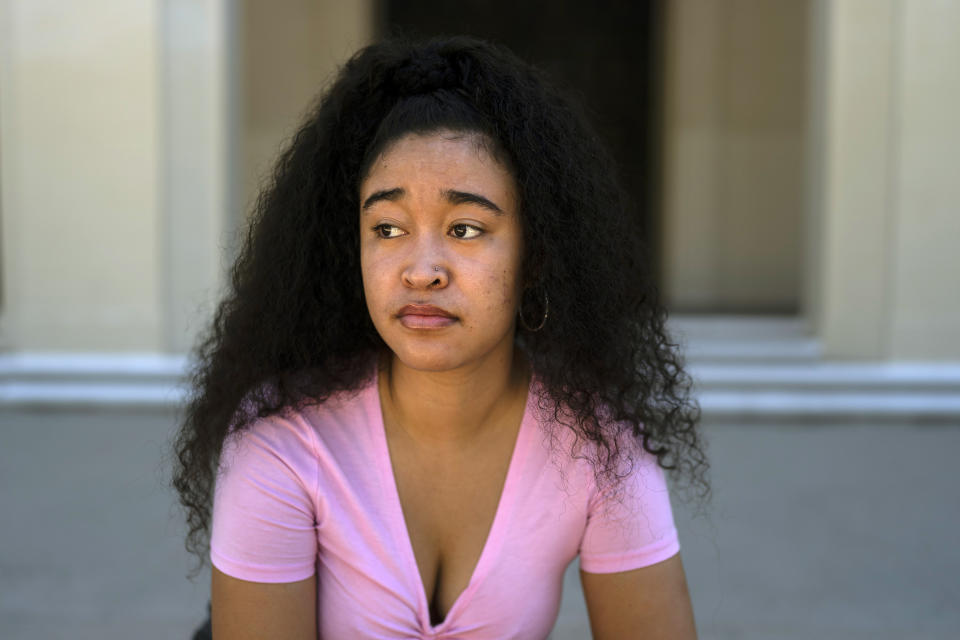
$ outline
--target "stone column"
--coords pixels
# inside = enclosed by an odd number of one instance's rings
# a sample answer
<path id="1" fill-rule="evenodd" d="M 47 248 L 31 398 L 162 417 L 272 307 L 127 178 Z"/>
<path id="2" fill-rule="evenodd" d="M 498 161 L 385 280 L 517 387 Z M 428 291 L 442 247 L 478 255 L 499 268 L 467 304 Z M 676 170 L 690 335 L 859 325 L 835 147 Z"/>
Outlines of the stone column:
<path id="1" fill-rule="evenodd" d="M 813 78 L 820 103 L 811 105 L 813 128 L 811 169 L 810 219 L 817 221 L 812 241 L 817 245 L 821 260 L 807 270 L 817 281 L 812 288 L 818 294 L 816 324 L 826 357 L 869 360 L 956 360 L 960 355 L 960 257 L 956 247 L 960 232 L 960 183 L 955 172 L 960 160 L 960 53 L 955 25 L 960 23 L 960 2 L 931 0 L 818 0 L 815 7 L 822 51 L 817 52 Z"/>
<path id="2" fill-rule="evenodd" d="M 27 0 L 4 0 L 0 5 L 0 171 L 3 299 L 0 314 L 0 340 L 4 349 L 41 351 L 154 350 L 163 349 L 163 248 L 157 237 L 161 224 L 160 194 L 161 158 L 160 34 L 156 19 L 157 3 L 146 0 L 120 0 L 77 3 Z"/>

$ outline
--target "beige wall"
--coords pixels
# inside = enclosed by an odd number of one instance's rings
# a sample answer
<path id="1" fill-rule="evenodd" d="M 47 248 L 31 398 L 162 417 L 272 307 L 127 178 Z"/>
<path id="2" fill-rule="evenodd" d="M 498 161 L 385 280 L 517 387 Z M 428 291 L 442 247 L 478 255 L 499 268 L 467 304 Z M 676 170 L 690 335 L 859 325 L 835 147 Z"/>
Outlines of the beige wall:
<path id="1" fill-rule="evenodd" d="M 806 65 L 808 3 L 803 0 L 679 0 L 666 3 L 666 62 L 664 93 L 664 290 L 673 311 L 718 311 L 791 312 L 800 306 L 802 275 Z"/>
<path id="2" fill-rule="evenodd" d="M 957 359 L 960 355 L 960 179 L 960 64 L 960 0 L 727 0 L 679 0 L 668 4 L 665 150 L 666 294 L 675 309 L 790 309 L 801 302 L 829 357 L 864 359 Z M 233 235 L 258 185 L 312 99 L 346 57 L 373 37 L 373 2 L 284 2 L 235 4 L 224 0 L 89 0 L 0 0 L 0 252 L 3 300 L 0 312 L 0 349 L 26 351 L 186 351 L 220 293 Z"/>
<path id="3" fill-rule="evenodd" d="M 227 0 L 92 0 L 79 3 L 63 0 L 0 0 L 0 253 L 3 297 L 0 312 L 0 349 L 16 351 L 186 352 L 204 327 L 223 288 L 245 202 L 257 174 L 272 163 L 277 149 L 322 83 L 347 56 L 372 36 L 372 2 L 249 2 L 245 9 Z"/>
<path id="4" fill-rule="evenodd" d="M 960 0 L 726 0 L 678 0 L 667 4 L 664 151 L 664 289 L 673 311 L 765 311 L 794 308 L 821 339 L 826 357 L 875 360 L 956 359 L 960 353 L 960 192 L 960 64 Z"/>
<path id="5" fill-rule="evenodd" d="M 240 149 L 243 210 L 249 212 L 260 188 L 272 169 L 281 147 L 295 131 L 311 102 L 344 62 L 359 48 L 369 43 L 374 36 L 374 0 L 274 0 L 267 2 L 244 0 L 241 4 L 241 74 Z"/>
<path id="6" fill-rule="evenodd" d="M 230 196 L 237 183 L 230 151 L 236 128 L 232 95 L 233 74 L 231 60 L 235 43 L 235 21 L 230 0 L 164 0 L 157 27 L 162 38 L 160 74 L 157 80 L 161 87 L 162 123 L 161 219 L 157 240 L 162 248 L 162 274 L 163 350 L 175 353 L 187 352 L 200 329 L 204 327 L 224 287 L 226 266 L 224 249 L 236 225 L 228 211 L 235 199 Z"/>
<path id="7" fill-rule="evenodd" d="M 894 241 L 891 246 L 893 266 L 888 356 L 895 359 L 915 358 L 960 359 L 960 2 L 937 0 L 900 0 L 897 26 L 899 41 L 893 72 L 897 74 L 896 179 L 893 188 L 897 213 L 893 230 Z"/>
<path id="8" fill-rule="evenodd" d="M 105 0 L 80 3 L 30 0 L 5 0 L 0 7 L 0 191 L 2 195 L 4 304 L 0 334 L 3 346 L 27 349 L 157 349 L 161 342 L 158 194 L 159 131 L 156 6 L 148 0 Z"/>
<path id="9" fill-rule="evenodd" d="M 827 2 L 824 22 L 826 55 L 823 62 L 824 107 L 822 156 L 813 168 L 822 172 L 822 228 L 818 241 L 822 248 L 822 302 L 820 327 L 831 353 L 842 357 L 871 358 L 883 356 L 886 344 L 891 272 L 890 254 L 894 209 L 892 201 L 894 137 L 892 108 L 895 88 L 891 71 L 896 0 L 848 0 L 837 3 Z"/>
<path id="10" fill-rule="evenodd" d="M 835 357 L 862 359 L 958 359 L 960 353 L 960 253 L 955 249 L 960 233 L 960 186 L 956 177 L 960 159 L 960 43 L 955 25 L 960 24 L 960 2 L 937 0 L 848 0 L 820 3 L 826 53 L 821 68 L 814 71 L 824 88 L 821 139 L 818 180 L 820 194 L 810 198 L 819 208 L 822 261 L 819 271 L 822 308 L 817 323 L 826 354 Z"/>

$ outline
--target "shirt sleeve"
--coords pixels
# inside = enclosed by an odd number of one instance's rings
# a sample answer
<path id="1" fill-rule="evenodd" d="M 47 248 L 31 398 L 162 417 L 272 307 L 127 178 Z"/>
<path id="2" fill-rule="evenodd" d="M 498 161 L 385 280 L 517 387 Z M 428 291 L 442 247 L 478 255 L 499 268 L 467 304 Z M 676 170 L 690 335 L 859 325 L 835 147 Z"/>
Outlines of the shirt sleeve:
<path id="1" fill-rule="evenodd" d="M 286 419 L 276 416 L 256 420 L 245 431 L 229 434 L 224 446 L 215 486 L 210 547 L 211 563 L 224 573 L 246 581 L 273 583 L 292 582 L 308 578 L 316 572 L 318 507 L 317 494 L 318 475 L 315 436 L 301 418 Z"/>
<path id="2" fill-rule="evenodd" d="M 580 549 L 580 569 L 589 573 L 608 573 L 626 571 L 658 563 L 678 553 L 680 549 L 664 474 L 652 454 L 644 451 L 632 454 L 632 462 L 625 462 L 624 469 L 628 472 L 614 492 L 597 490 L 595 481 L 591 483 L 594 488 L 588 506 L 587 521 Z"/>

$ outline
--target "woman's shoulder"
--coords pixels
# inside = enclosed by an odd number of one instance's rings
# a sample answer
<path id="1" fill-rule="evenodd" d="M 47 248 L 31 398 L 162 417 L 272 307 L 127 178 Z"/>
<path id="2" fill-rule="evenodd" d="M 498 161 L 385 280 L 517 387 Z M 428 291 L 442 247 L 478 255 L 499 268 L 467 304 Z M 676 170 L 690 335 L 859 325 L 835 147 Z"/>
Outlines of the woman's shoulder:
<path id="1" fill-rule="evenodd" d="M 351 432 L 355 434 L 359 426 L 370 422 L 371 404 L 370 394 L 375 390 L 369 381 L 364 381 L 359 388 L 334 392 L 321 401 L 306 401 L 293 406 L 285 406 L 265 416 L 255 418 L 243 428 L 229 433 L 224 449 L 240 447 L 242 442 L 251 441 L 260 447 L 274 451 L 284 456 L 307 452 L 315 455 L 324 442 L 332 439 L 337 440 L 339 432 Z"/>
<path id="2" fill-rule="evenodd" d="M 540 438 L 545 449 L 549 450 L 553 463 L 565 474 L 571 474 L 594 492 L 603 492 L 603 487 L 597 486 L 597 481 L 603 479 L 608 481 L 612 478 L 658 479 L 660 472 L 656 456 L 642 446 L 644 424 L 635 425 L 629 421 L 616 419 L 610 406 L 602 406 L 592 420 L 587 421 L 568 407 L 551 399 L 538 384 L 532 387 L 528 410 L 535 421 L 539 424 Z"/>
<path id="3" fill-rule="evenodd" d="M 577 453 L 596 455 L 601 451 L 614 446 L 618 451 L 636 453 L 642 457 L 645 453 L 640 446 L 644 426 L 642 422 L 635 425 L 628 420 L 616 419 L 614 409 L 607 403 L 601 403 L 591 412 L 585 413 L 574 410 L 562 399 L 556 399 L 539 379 L 534 378 L 530 388 L 527 411 L 544 429 L 552 433 L 556 443 L 563 445 Z"/>
<path id="4" fill-rule="evenodd" d="M 376 421 L 379 406 L 375 378 L 367 378 L 355 389 L 341 390 L 331 394 L 321 402 L 311 402 L 293 411 L 292 414 L 305 426 L 310 428 L 318 439 L 322 440 L 343 432 L 356 434 L 359 429 Z"/>

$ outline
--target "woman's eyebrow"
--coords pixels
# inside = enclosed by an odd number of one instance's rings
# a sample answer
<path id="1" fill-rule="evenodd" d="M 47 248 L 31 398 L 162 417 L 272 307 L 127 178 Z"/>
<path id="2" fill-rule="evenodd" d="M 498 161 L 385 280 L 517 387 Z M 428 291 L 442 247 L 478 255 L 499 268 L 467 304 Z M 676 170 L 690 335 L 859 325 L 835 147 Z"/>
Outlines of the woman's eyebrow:
<path id="1" fill-rule="evenodd" d="M 502 215 L 504 210 L 485 197 L 478 194 L 450 189 L 441 191 L 443 197 L 452 204 L 465 204 L 469 203 L 478 205 L 490 211 L 496 215 Z M 406 193 L 402 187 L 397 187 L 392 189 L 376 191 L 364 200 L 361 209 L 364 213 L 378 201 L 395 201 L 402 198 Z"/>
<path id="2" fill-rule="evenodd" d="M 398 187 L 387 190 L 380 190 L 375 192 L 365 199 L 362 205 L 361 210 L 365 212 L 367 210 L 375 203 L 382 200 L 389 201 L 394 201 L 400 199 L 405 193 L 403 188 Z"/>
<path id="3" fill-rule="evenodd" d="M 478 205 L 489 210 L 498 216 L 503 214 L 502 209 L 488 199 L 478 194 L 448 189 L 443 192 L 444 197 L 453 204 L 461 204 L 470 203 Z"/>

